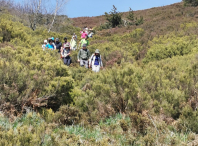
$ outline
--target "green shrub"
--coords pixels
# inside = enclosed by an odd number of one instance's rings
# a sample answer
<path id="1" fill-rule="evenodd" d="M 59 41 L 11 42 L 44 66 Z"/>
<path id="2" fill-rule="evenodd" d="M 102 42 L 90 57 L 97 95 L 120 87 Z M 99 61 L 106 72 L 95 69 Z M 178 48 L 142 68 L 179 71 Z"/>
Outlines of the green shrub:
<path id="1" fill-rule="evenodd" d="M 198 6 L 198 1 L 196 0 L 183 0 L 184 4 L 185 5 L 187 5 L 196 6 L 194 7 Z"/>
<path id="2" fill-rule="evenodd" d="M 114 27 L 121 25 L 122 21 L 121 15 L 122 17 L 121 13 L 118 12 L 116 7 L 113 5 L 113 9 L 109 12 L 109 15 L 106 11 L 105 15 L 107 20 L 111 26 L 111 27 L 115 28 Z"/>
<path id="3" fill-rule="evenodd" d="M 54 116 L 54 120 L 59 123 L 60 122 L 62 124 L 67 125 L 71 125 L 80 123 L 82 116 L 82 114 L 78 111 L 80 110 L 78 110 L 73 107 L 66 106 L 62 106 L 58 109 L 60 110 L 56 112 Z"/>

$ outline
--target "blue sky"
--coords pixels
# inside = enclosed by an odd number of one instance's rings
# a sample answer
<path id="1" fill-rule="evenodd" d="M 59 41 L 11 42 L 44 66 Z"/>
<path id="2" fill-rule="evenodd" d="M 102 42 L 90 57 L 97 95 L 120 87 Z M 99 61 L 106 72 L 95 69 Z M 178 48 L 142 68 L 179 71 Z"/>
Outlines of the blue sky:
<path id="1" fill-rule="evenodd" d="M 181 0 L 139 0 L 135 1 L 131 0 L 69 0 L 69 1 L 62 12 L 62 14 L 64 14 L 71 18 L 75 17 L 88 16 L 97 16 L 102 15 L 106 12 L 109 12 L 112 8 L 112 7 L 114 4 L 117 8 L 119 12 L 125 12 L 129 10 L 129 6 L 130 7 L 134 10 L 141 10 L 150 8 L 155 7 L 163 6 L 168 5 L 179 2 L 183 1 Z M 13 0 L 16 1 L 22 1 L 20 0 Z"/>
<path id="2" fill-rule="evenodd" d="M 118 11 L 123 12 L 128 11 L 130 6 L 133 10 L 139 10 L 146 9 L 154 7 L 169 5 L 174 3 L 181 2 L 181 0 L 135 0 L 137 1 L 133 0 L 70 0 L 66 6 L 67 10 L 65 10 L 65 13 L 70 17 L 89 16 L 96 16 L 103 15 L 105 11 L 106 12 L 109 12 L 112 8 L 113 4 L 114 5 L 117 7 Z"/>

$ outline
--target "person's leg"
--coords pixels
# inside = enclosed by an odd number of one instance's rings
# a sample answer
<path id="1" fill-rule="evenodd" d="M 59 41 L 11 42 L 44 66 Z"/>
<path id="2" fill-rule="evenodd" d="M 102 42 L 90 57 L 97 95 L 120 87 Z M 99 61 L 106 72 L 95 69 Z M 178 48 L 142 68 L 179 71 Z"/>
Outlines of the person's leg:
<path id="1" fill-rule="evenodd" d="M 100 65 L 96 66 L 96 72 L 99 72 L 100 70 Z"/>
<path id="2" fill-rule="evenodd" d="M 67 59 L 67 66 L 70 66 L 71 62 L 71 59 Z"/>
<path id="3" fill-rule="evenodd" d="M 85 61 L 84 62 L 85 68 L 88 68 L 88 60 L 87 60 Z"/>
<path id="4" fill-rule="evenodd" d="M 100 70 L 100 66 L 98 64 L 97 66 L 95 65 L 92 66 L 92 71 L 97 72 L 101 71 Z"/>
<path id="5" fill-rule="evenodd" d="M 96 72 L 96 68 L 95 65 L 92 65 L 92 71 Z"/>
<path id="6" fill-rule="evenodd" d="M 80 66 L 83 67 L 84 65 L 84 64 L 83 60 L 80 60 Z"/>
<path id="7" fill-rule="evenodd" d="M 66 58 L 63 58 L 64 63 L 66 66 L 67 60 Z"/>
<path id="8" fill-rule="evenodd" d="M 64 59 L 67 61 L 65 61 L 65 65 L 68 65 L 68 59 Z"/>

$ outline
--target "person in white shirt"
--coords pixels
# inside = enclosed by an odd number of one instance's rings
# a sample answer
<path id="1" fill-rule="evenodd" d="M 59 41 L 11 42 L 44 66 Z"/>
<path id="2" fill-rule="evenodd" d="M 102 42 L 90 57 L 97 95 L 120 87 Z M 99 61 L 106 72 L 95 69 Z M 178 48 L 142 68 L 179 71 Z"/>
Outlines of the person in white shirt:
<path id="1" fill-rule="evenodd" d="M 44 44 L 42 46 L 43 51 L 45 51 L 47 43 L 48 43 L 47 40 L 44 40 Z"/>
<path id="2" fill-rule="evenodd" d="M 92 71 L 97 72 L 99 72 L 101 67 L 102 69 L 103 67 L 103 65 L 100 53 L 98 49 L 96 49 L 95 53 L 92 55 L 89 61 L 90 65 L 89 63 L 89 68 L 93 67 L 92 68 Z"/>

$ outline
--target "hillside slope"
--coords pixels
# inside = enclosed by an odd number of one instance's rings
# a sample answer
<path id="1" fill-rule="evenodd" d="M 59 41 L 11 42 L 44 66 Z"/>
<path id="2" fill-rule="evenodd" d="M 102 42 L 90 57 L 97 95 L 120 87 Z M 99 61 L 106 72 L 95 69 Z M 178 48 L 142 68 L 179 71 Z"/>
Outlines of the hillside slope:
<path id="1" fill-rule="evenodd" d="M 177 3 L 170 5 L 161 7 L 157 7 L 149 9 L 144 10 L 134 11 L 135 16 L 139 18 L 141 16 L 145 17 L 144 18 L 144 24 L 140 26 L 138 26 L 138 28 L 140 27 L 147 31 L 151 33 L 151 35 L 163 35 L 172 31 L 176 30 L 181 26 L 179 25 L 193 20 L 197 22 L 198 20 L 198 11 L 196 7 L 185 7 L 184 8 L 183 3 Z M 106 21 L 104 16 L 99 16 L 95 17 L 86 17 L 72 18 L 74 25 L 83 28 L 84 26 L 93 27 L 98 27 Z M 137 28 L 136 26 L 130 26 L 128 27 L 118 28 L 105 31 L 104 29 L 104 32 L 109 32 L 112 34 L 129 32 Z M 123 19 L 127 20 L 126 16 L 128 15 L 128 12 L 124 12 L 123 15 Z"/>
<path id="2" fill-rule="evenodd" d="M 47 30 L 42 25 L 35 31 L 33 31 L 7 12 L 0 16 L 0 145 L 29 145 L 31 146 L 40 145 L 44 146 L 49 145 L 111 145 L 115 146 L 126 145 L 144 146 L 153 145 L 187 145 L 196 144 L 198 136 L 198 110 L 197 112 L 198 100 L 197 96 L 198 88 L 198 24 L 196 16 L 197 12 L 197 8 L 191 7 L 183 7 L 181 2 L 174 5 L 135 12 L 139 15 L 145 15 L 145 21 L 144 25 L 118 28 L 100 31 L 91 39 L 89 49 L 92 54 L 97 49 L 99 49 L 104 65 L 104 69 L 97 73 L 79 66 L 77 59 L 78 50 L 71 52 L 72 62 L 70 67 L 65 66 L 60 56 L 57 52 L 50 50 L 43 51 L 41 47 L 43 40 L 49 37 L 58 37 L 61 41 L 66 35 L 70 41 L 71 36 L 66 33 L 51 32 L 47 34 Z M 100 22 L 100 17 L 96 17 L 96 22 Z M 70 32 L 70 27 L 66 27 L 67 32 Z M 71 28 L 77 32 L 78 28 Z"/>

